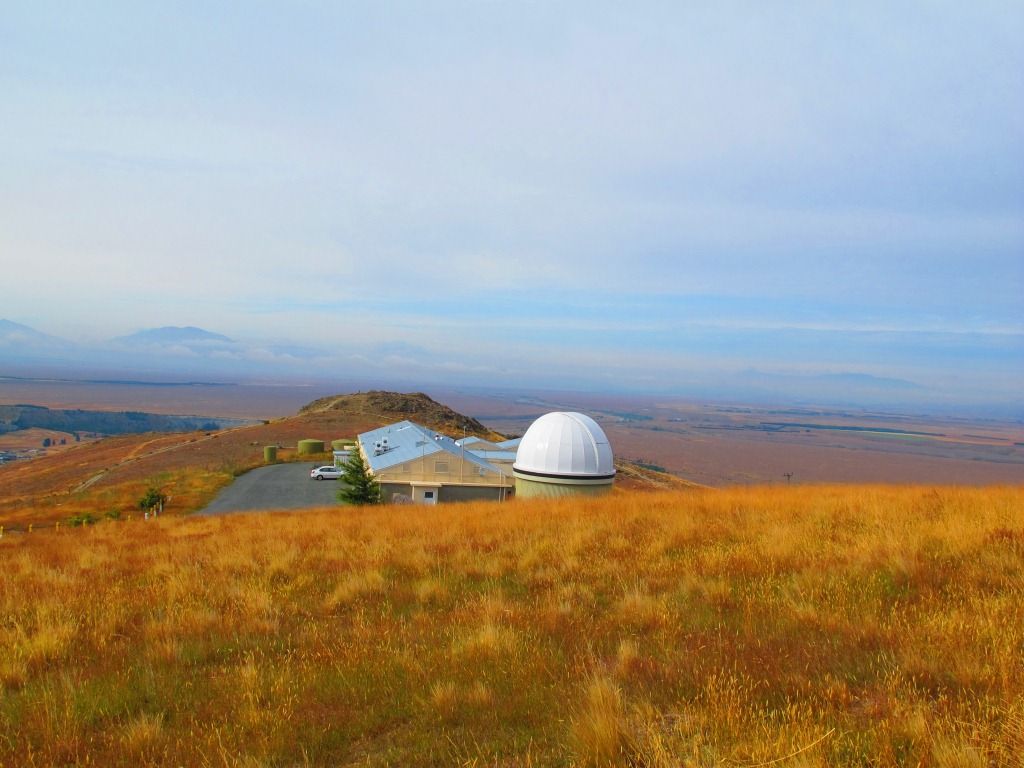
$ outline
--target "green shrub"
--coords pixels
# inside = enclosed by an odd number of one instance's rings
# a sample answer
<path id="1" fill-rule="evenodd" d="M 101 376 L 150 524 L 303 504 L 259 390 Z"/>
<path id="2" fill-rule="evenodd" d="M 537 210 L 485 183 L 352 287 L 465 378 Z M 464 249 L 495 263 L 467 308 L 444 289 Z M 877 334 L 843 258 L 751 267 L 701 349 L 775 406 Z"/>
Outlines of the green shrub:
<path id="1" fill-rule="evenodd" d="M 166 495 L 161 492 L 158 488 L 151 486 L 140 500 L 138 504 L 139 510 L 148 511 L 158 507 L 162 507 L 167 499 Z"/>
<path id="2" fill-rule="evenodd" d="M 67 520 L 68 525 L 74 527 L 79 527 L 85 525 L 91 525 L 95 523 L 97 519 L 92 513 L 82 513 L 80 514 L 71 516 Z"/>

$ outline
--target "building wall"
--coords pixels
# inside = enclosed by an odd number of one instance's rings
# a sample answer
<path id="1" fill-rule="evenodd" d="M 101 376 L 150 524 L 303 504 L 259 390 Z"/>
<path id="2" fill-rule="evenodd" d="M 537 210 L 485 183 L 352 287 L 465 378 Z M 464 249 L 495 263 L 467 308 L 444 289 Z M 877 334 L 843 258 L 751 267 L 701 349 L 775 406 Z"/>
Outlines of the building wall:
<path id="1" fill-rule="evenodd" d="M 512 478 L 510 473 L 501 474 L 484 470 L 481 474 L 481 468 L 461 456 L 440 452 L 425 457 L 412 459 L 402 464 L 391 467 L 374 474 L 380 483 L 399 483 L 406 484 L 411 482 L 442 483 L 456 483 L 462 485 L 473 485 L 496 486 L 503 484 L 507 487 L 512 487 Z"/>
<path id="2" fill-rule="evenodd" d="M 441 503 L 470 501 L 510 499 L 514 494 L 512 487 L 476 485 L 442 485 L 437 492 L 437 501 Z M 383 503 L 392 503 L 394 495 L 398 494 L 416 501 L 418 495 L 412 485 L 399 483 L 381 483 L 381 496 Z"/>
<path id="3" fill-rule="evenodd" d="M 444 503 L 451 502 L 456 502 L 490 500 L 499 500 L 513 496 L 512 488 L 497 486 L 484 486 L 446 485 L 441 487 L 439 500 Z"/>
<path id="4" fill-rule="evenodd" d="M 411 485 L 398 483 L 381 483 L 381 499 L 383 503 L 388 504 L 392 503 L 394 493 L 412 498 Z"/>

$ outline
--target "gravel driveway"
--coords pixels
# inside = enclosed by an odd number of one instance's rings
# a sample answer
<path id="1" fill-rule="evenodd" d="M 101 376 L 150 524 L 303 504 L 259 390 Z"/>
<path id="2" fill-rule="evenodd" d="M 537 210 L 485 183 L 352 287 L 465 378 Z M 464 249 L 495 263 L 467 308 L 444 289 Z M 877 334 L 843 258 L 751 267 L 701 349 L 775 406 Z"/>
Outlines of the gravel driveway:
<path id="1" fill-rule="evenodd" d="M 255 469 L 240 476 L 198 514 L 209 515 L 277 509 L 295 509 L 339 505 L 336 496 L 341 484 L 336 480 L 312 480 L 309 474 L 314 465 L 308 462 L 271 465 Z"/>

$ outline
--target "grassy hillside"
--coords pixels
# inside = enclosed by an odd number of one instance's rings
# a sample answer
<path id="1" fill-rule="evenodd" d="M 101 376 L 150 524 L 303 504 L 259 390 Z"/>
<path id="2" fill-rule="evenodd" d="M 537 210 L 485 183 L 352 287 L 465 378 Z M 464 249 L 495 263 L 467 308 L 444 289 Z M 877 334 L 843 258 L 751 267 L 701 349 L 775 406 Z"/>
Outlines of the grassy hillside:
<path id="1" fill-rule="evenodd" d="M 274 765 L 1021 766 L 1024 736 L 1024 488 L 772 487 L 612 496 L 603 500 L 332 510 L 292 514 L 103 523 L 90 529 L 8 536 L 0 542 L 0 765 Z"/>
<path id="2" fill-rule="evenodd" d="M 124 435 L 72 447 L 54 455 L 0 466 L 0 525 L 21 527 L 47 525 L 77 515 L 90 514 L 101 517 L 109 512 L 130 513 L 147 487 L 155 483 L 172 497 L 168 511 L 182 513 L 199 509 L 239 473 L 263 463 L 263 445 L 279 444 L 287 448 L 278 454 L 284 461 L 295 457 L 290 449 L 302 438 L 330 440 L 350 437 L 394 421 L 411 419 L 447 434 L 461 436 L 463 432 L 484 437 L 500 437 L 480 424 L 421 394 L 372 392 L 330 397 L 310 403 L 295 416 L 262 424 L 209 433 Z"/>

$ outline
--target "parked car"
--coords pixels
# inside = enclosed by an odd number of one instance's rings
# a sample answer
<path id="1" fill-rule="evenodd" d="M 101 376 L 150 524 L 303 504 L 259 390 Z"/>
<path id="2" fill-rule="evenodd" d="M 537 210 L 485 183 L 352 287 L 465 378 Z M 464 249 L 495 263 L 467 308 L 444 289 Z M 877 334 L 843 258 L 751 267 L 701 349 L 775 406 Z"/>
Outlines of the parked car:
<path id="1" fill-rule="evenodd" d="M 339 479 L 342 473 L 340 468 L 331 465 L 326 466 L 314 467 L 310 473 L 310 477 L 317 480 L 332 479 Z"/>

